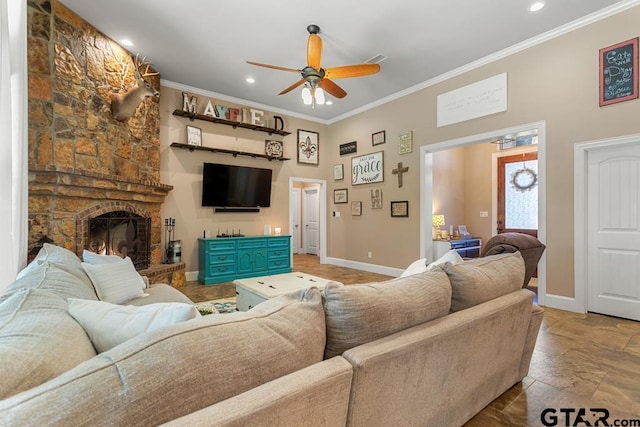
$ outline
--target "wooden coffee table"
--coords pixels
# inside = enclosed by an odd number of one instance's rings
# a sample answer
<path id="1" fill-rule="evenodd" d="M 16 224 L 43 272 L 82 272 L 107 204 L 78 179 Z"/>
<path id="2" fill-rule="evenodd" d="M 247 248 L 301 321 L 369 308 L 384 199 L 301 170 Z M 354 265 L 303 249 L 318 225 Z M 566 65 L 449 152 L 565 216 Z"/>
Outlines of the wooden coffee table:
<path id="1" fill-rule="evenodd" d="M 239 279 L 232 281 L 236 286 L 236 306 L 238 311 L 246 311 L 263 301 L 284 294 L 307 288 L 316 287 L 322 290 L 330 280 L 299 272 L 292 272 L 283 274 L 264 276 L 243 279 Z"/>

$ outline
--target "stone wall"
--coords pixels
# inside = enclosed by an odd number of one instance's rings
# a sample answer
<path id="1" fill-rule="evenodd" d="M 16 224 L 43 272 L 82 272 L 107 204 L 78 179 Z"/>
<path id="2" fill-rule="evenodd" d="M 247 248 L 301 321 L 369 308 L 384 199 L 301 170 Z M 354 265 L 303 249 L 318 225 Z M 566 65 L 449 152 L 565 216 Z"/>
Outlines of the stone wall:
<path id="1" fill-rule="evenodd" d="M 33 0 L 28 2 L 29 140 L 29 246 L 46 234 L 58 244 L 75 250 L 77 245 L 76 214 L 113 198 L 141 205 L 137 209 L 151 212 L 156 230 L 153 242 L 160 244 L 160 228 L 159 209 L 164 196 L 172 187 L 160 184 L 159 121 L 158 99 L 146 97 L 131 119 L 123 123 L 112 119 L 110 108 L 111 94 L 124 92 L 135 84 L 133 56 L 56 0 Z M 159 75 L 147 78 L 159 91 Z M 127 194 L 131 186 L 138 189 Z"/>
<path id="2" fill-rule="evenodd" d="M 161 245 L 162 225 L 160 209 L 165 197 L 172 187 L 160 183 L 159 102 L 156 98 L 146 97 L 128 121 L 120 122 L 112 117 L 110 108 L 112 94 L 124 93 L 135 84 L 133 56 L 56 0 L 29 0 L 28 5 L 29 156 L 29 247 L 33 247 L 42 236 L 48 236 L 55 244 L 66 247 L 80 255 L 83 249 L 88 247 L 86 223 L 91 213 L 99 214 L 120 209 L 145 213 L 151 220 L 151 267 L 162 264 L 163 249 Z M 179 266 L 167 269 L 151 268 L 171 281 Z M 146 78 L 159 92 L 160 75 Z M 178 280 L 184 282 L 184 263 Z"/>

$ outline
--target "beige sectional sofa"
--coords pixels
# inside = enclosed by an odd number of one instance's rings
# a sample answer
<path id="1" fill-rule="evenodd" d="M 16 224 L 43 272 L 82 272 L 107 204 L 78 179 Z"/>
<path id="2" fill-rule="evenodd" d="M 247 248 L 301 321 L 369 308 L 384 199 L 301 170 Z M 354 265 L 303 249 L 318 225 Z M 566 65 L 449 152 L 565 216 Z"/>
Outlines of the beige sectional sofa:
<path id="1" fill-rule="evenodd" d="M 10 386 L 2 385 L 4 400 L 0 401 L 0 425 L 213 425 L 316 426 L 461 425 L 526 375 L 542 317 L 542 310 L 533 304 L 533 293 L 521 288 L 524 275 L 523 259 L 518 252 L 454 264 L 446 263 L 429 271 L 379 283 L 346 286 L 330 282 L 322 292 L 313 288 L 269 300 L 244 313 L 204 316 L 142 334 L 97 355 L 90 340 L 72 317 L 65 317 L 65 299 L 69 297 L 69 287 L 58 285 L 30 287 L 11 286 L 8 294 L 0 297 L 0 360 L 11 360 L 17 371 L 24 361 L 10 348 L 12 322 L 19 322 L 23 331 L 29 328 L 29 318 L 35 325 L 48 319 L 54 338 L 34 338 L 31 354 L 28 363 L 37 378 L 15 379 Z M 91 284 L 73 261 L 57 267 L 75 278 L 78 292 Z"/>

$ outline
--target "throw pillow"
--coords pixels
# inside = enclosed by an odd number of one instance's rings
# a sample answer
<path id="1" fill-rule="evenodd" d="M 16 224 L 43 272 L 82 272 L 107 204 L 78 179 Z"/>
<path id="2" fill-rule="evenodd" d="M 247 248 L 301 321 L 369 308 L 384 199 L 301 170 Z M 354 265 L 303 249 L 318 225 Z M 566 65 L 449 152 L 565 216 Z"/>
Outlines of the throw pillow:
<path id="1" fill-rule="evenodd" d="M 436 267 L 440 266 L 447 262 L 449 262 L 454 265 L 463 261 L 462 257 L 459 254 L 455 249 L 452 249 L 446 253 L 440 258 L 427 265 L 426 270 L 429 271 L 436 269 Z"/>
<path id="2" fill-rule="evenodd" d="M 143 295 L 144 282 L 140 275 L 136 271 L 130 258 L 126 257 L 119 262 L 93 265 L 83 262 L 82 266 L 90 278 L 94 286 L 99 299 L 103 301 L 115 304 L 119 304 Z"/>
<path id="3" fill-rule="evenodd" d="M 456 264 L 446 263 L 441 266 L 450 279 L 452 288 L 452 298 L 451 311 L 453 312 L 465 309 L 517 290 L 522 287 L 525 269 L 524 260 L 519 252 L 477 258 Z"/>
<path id="4" fill-rule="evenodd" d="M 83 249 L 83 253 L 82 257 L 84 262 L 92 265 L 105 264 L 109 264 L 121 262 L 123 259 L 122 257 L 115 255 L 102 255 L 91 252 Z M 142 280 L 141 285 L 143 290 L 149 288 L 149 279 L 145 276 L 141 276 Z"/>
<path id="5" fill-rule="evenodd" d="M 195 306 L 182 303 L 158 303 L 141 306 L 122 306 L 100 301 L 93 301 L 70 298 L 68 309 L 70 315 L 82 326 L 89 337 L 98 353 L 106 351 L 119 344 L 145 332 L 151 331 L 166 326 L 189 320 L 200 316 Z"/>
<path id="6" fill-rule="evenodd" d="M 344 285 L 330 282 L 323 288 L 327 335 L 327 342 L 325 350 L 325 358 L 331 358 L 351 348 L 448 314 L 451 302 L 451 286 L 446 274 L 442 270 L 427 272 L 390 280 L 385 282 L 356 285 Z"/>
<path id="7" fill-rule="evenodd" d="M 92 252 L 85 249 L 82 254 L 82 258 L 84 262 L 94 265 L 112 263 L 116 263 L 122 260 L 123 258 L 119 256 L 115 255 L 103 255 Z"/>
<path id="8" fill-rule="evenodd" d="M 422 258 L 415 261 L 408 266 L 399 277 L 404 277 L 425 272 L 427 269 L 426 258 Z"/>

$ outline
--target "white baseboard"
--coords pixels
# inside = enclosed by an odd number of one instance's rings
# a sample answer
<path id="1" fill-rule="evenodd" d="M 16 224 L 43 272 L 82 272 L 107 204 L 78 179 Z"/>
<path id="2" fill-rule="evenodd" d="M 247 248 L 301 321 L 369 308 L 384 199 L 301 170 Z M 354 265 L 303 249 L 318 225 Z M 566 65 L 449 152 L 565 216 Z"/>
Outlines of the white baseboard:
<path id="1" fill-rule="evenodd" d="M 546 293 L 544 300 L 544 306 L 557 309 L 574 312 L 580 313 L 584 313 L 584 309 L 579 308 L 575 298 L 556 295 Z"/>
<path id="2" fill-rule="evenodd" d="M 189 272 L 185 272 L 185 277 L 186 281 L 197 281 L 198 271 L 191 271 Z"/>
<path id="3" fill-rule="evenodd" d="M 325 257 L 325 263 L 338 266 L 356 269 L 369 272 L 391 276 L 396 277 L 400 276 L 404 270 L 396 268 L 360 262 L 329 257 Z"/>

